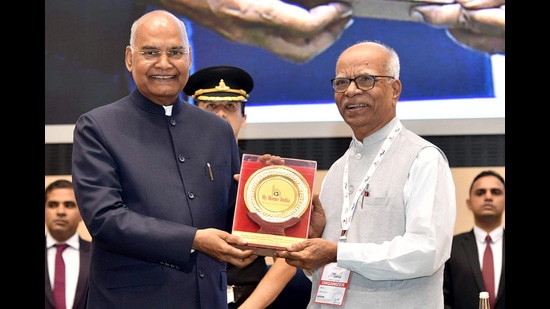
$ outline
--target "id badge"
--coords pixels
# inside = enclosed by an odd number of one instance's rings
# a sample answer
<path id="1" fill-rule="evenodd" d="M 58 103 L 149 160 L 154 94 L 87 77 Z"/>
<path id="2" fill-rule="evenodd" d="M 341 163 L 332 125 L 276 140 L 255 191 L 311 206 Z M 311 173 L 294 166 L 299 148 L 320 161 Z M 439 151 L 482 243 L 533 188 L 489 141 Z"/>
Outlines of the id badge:
<path id="1" fill-rule="evenodd" d="M 337 266 L 337 263 L 333 262 L 324 266 L 321 276 L 318 289 L 315 298 L 315 303 L 333 305 L 342 307 L 349 284 L 351 275 L 351 271 L 347 269 Z"/>

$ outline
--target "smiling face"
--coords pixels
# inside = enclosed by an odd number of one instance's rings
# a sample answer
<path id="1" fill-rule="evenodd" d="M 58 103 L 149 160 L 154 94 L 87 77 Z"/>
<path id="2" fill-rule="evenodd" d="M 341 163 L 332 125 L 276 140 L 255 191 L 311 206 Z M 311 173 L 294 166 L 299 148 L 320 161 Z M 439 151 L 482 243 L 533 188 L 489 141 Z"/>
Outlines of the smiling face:
<path id="1" fill-rule="evenodd" d="M 55 188 L 47 194 L 45 204 L 45 217 L 46 225 L 50 234 L 57 240 L 61 242 L 66 240 L 76 233 L 79 224 L 82 220 L 76 201 L 74 190 L 71 188 Z"/>
<path id="2" fill-rule="evenodd" d="M 377 77 L 373 88 L 369 90 L 360 90 L 353 81 L 344 92 L 335 92 L 334 97 L 339 111 L 344 121 L 349 125 L 357 139 L 361 140 L 381 128 L 396 116 L 396 105 L 402 89 L 401 82 L 397 79 L 382 77 Z M 335 77 L 350 78 L 355 78 L 360 75 L 390 75 L 387 68 L 389 54 L 383 46 L 370 42 L 368 43 L 360 43 L 350 47 L 343 52 L 336 63 Z"/>
<path id="3" fill-rule="evenodd" d="M 154 102 L 161 105 L 170 105 L 174 103 L 188 80 L 191 63 L 191 53 L 186 36 L 184 24 L 174 16 L 166 12 L 160 11 L 155 11 L 145 15 L 138 20 L 134 35 L 133 46 L 126 47 L 126 55 L 125 59 L 127 68 L 131 73 L 135 84 L 142 94 Z M 155 57 L 151 57 L 143 52 L 152 50 L 161 52 Z M 174 56 L 171 51 L 184 50 L 183 56 Z"/>

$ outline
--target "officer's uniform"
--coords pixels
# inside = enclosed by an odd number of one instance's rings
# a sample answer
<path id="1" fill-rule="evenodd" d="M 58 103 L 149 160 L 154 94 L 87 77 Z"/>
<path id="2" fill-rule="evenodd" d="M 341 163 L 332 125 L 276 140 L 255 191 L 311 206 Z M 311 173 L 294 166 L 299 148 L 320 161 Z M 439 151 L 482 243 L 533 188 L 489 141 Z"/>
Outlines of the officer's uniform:
<path id="1" fill-rule="evenodd" d="M 194 104 L 198 106 L 198 101 L 214 102 L 219 101 L 241 102 L 242 106 L 242 112 L 244 115 L 244 106 L 247 101 L 250 92 L 253 88 L 253 79 L 247 72 L 239 68 L 230 66 L 216 66 L 202 69 L 191 75 L 184 89 L 184 93 L 194 99 Z M 241 269 L 228 263 L 227 275 L 228 287 L 228 308 L 237 308 L 254 290 L 267 271 L 267 266 L 265 258 L 257 258 L 255 261 L 246 267 Z"/>

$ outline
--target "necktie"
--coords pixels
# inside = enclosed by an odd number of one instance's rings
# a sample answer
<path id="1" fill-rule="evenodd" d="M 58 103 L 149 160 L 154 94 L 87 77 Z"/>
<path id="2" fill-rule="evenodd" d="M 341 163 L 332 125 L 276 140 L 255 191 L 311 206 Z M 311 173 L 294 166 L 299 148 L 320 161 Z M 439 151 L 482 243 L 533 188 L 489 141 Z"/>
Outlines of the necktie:
<path id="1" fill-rule="evenodd" d="M 55 263 L 54 289 L 53 290 L 55 303 L 56 305 L 56 309 L 66 309 L 65 288 L 65 264 L 62 256 L 62 252 L 69 246 L 66 244 L 56 244 L 57 249 Z"/>
<path id="2" fill-rule="evenodd" d="M 483 260 L 482 273 L 486 291 L 489 292 L 489 300 L 491 308 L 494 308 L 495 298 L 494 272 L 493 257 L 492 250 L 490 245 L 491 243 L 491 239 L 490 235 L 486 235 L 486 247 L 484 253 Z"/>

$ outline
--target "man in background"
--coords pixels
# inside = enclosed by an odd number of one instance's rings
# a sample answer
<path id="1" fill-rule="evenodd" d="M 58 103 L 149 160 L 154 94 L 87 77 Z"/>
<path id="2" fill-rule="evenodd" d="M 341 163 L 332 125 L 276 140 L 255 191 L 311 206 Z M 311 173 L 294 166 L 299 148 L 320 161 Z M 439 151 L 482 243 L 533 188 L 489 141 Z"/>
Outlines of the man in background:
<path id="1" fill-rule="evenodd" d="M 215 66 L 202 69 L 191 75 L 184 89 L 185 94 L 193 98 L 194 104 L 200 108 L 214 113 L 231 124 L 237 143 L 240 129 L 246 125 L 247 116 L 245 112 L 245 106 L 254 85 L 253 80 L 249 73 L 240 68 L 232 66 Z M 303 276 L 301 272 L 297 273 L 296 268 L 289 265 L 282 259 L 276 259 L 272 266 L 268 269 L 265 258 L 258 258 L 245 268 L 239 268 L 229 264 L 227 269 L 228 289 L 228 308 L 255 308 L 265 308 L 272 304 L 295 274 Z M 296 304 L 300 304 L 300 295 L 294 295 Z M 304 288 L 309 289 L 310 285 L 308 281 Z M 241 159 L 244 151 L 240 149 Z M 275 308 L 273 305 L 268 308 Z"/>
<path id="2" fill-rule="evenodd" d="M 495 171 L 487 170 L 481 172 L 474 178 L 469 191 L 469 197 L 466 201 L 466 205 L 473 214 L 474 218 L 474 227 L 469 231 L 455 235 L 452 244 L 451 257 L 446 263 L 444 275 L 444 293 L 446 309 L 462 309 L 477 308 L 479 292 L 487 290 L 482 273 L 484 252 L 487 244 L 486 236 L 491 236 L 490 245 L 493 257 L 494 273 L 494 292 L 489 291 L 492 309 L 505 309 L 505 236 L 503 224 L 503 216 L 505 209 L 505 182 L 503 177 Z"/>
<path id="3" fill-rule="evenodd" d="M 200 108 L 214 113 L 230 123 L 237 141 L 240 129 L 246 125 L 247 116 L 245 112 L 245 105 L 252 90 L 254 85 L 253 80 L 249 73 L 240 68 L 232 66 L 214 66 L 199 70 L 190 76 L 188 81 L 183 90 L 186 95 L 193 99 L 194 104 Z M 242 150 L 240 150 L 242 156 Z"/>
<path id="4" fill-rule="evenodd" d="M 90 251 L 91 243 L 81 238 L 77 232 L 79 224 L 82 220 L 75 197 L 72 182 L 62 179 L 51 182 L 45 189 L 45 221 L 47 229 L 45 240 L 45 308 L 49 309 L 70 308 L 77 309 L 84 308 L 87 293 L 90 261 Z M 68 244 L 67 248 L 63 250 L 62 254 L 65 265 L 65 304 L 55 304 L 53 292 L 57 244 Z"/>

